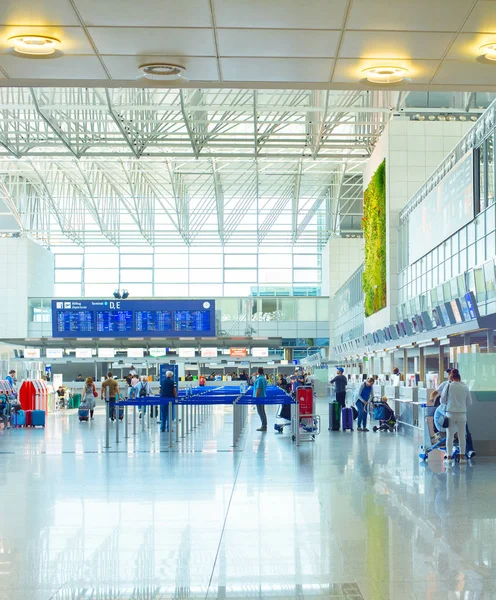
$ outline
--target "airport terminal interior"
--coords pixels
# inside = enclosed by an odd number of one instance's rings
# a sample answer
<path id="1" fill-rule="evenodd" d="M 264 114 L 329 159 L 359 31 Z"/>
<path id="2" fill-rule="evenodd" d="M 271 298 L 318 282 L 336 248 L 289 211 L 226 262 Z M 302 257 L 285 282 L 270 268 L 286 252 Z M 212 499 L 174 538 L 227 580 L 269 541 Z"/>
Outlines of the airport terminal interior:
<path id="1" fill-rule="evenodd" d="M 0 4 L 0 508 L 0 600 L 305 600 L 496 600 L 496 166 L 496 0 L 3 0 Z"/>

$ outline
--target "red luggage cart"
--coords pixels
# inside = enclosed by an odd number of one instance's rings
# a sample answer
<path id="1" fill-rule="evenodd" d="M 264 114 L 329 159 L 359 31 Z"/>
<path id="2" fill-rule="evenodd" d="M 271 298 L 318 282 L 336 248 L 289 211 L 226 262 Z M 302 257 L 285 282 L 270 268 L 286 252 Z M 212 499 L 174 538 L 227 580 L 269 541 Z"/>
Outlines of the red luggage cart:
<path id="1" fill-rule="evenodd" d="M 302 441 L 314 441 L 316 436 L 320 433 L 320 415 L 315 414 L 314 409 L 313 386 L 299 386 L 296 390 L 296 399 L 298 403 L 297 415 L 293 419 L 293 441 L 296 441 L 297 445 Z"/>

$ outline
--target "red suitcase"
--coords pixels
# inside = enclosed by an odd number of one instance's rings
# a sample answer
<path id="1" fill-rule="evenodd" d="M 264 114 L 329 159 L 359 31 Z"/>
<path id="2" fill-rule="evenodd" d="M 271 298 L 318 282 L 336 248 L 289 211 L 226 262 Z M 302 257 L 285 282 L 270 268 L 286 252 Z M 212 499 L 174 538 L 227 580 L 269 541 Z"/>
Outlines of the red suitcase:
<path id="1" fill-rule="evenodd" d="M 32 410 L 26 410 L 25 413 L 25 426 L 27 427 L 31 427 L 33 426 L 32 419 Z"/>
<path id="2" fill-rule="evenodd" d="M 296 396 L 299 406 L 300 415 L 309 415 L 313 414 L 313 388 L 308 386 L 299 386 L 296 390 Z"/>
<path id="3" fill-rule="evenodd" d="M 342 430 L 345 431 L 348 429 L 352 431 L 353 431 L 353 413 L 352 408 L 348 407 L 346 407 L 342 409 Z"/>

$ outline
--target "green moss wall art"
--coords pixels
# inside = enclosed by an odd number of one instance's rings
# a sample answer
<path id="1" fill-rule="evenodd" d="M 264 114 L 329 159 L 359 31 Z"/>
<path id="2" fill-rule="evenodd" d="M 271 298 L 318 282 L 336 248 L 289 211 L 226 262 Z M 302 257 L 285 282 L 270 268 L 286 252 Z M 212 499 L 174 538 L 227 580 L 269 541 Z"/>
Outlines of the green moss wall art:
<path id="1" fill-rule="evenodd" d="M 386 307 L 386 184 L 385 159 L 379 166 L 372 177 L 369 184 L 364 193 L 364 200 L 362 226 L 364 237 L 365 254 L 363 278 L 364 304 L 365 316 L 368 317 Z"/>

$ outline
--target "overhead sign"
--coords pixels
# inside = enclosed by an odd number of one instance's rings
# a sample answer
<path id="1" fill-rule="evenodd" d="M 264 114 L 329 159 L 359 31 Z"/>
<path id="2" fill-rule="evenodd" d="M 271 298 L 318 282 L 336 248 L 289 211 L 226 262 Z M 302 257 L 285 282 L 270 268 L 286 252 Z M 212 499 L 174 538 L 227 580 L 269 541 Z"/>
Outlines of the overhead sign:
<path id="1" fill-rule="evenodd" d="M 114 358 L 115 356 L 115 349 L 113 348 L 98 348 L 98 357 L 103 358 Z"/>
<path id="2" fill-rule="evenodd" d="M 201 348 L 201 357 L 204 358 L 217 358 L 217 348 Z"/>
<path id="3" fill-rule="evenodd" d="M 195 348 L 180 348 L 179 350 L 179 354 L 178 354 L 180 358 L 194 358 L 195 356 Z"/>
<path id="4" fill-rule="evenodd" d="M 75 354 L 76 358 L 91 358 L 92 356 L 92 349 L 90 348 L 80 348 L 76 349 Z"/>
<path id="5" fill-rule="evenodd" d="M 252 348 L 251 352 L 253 357 L 259 357 L 257 358 L 264 357 L 268 357 L 269 353 L 269 349 L 267 348 Z"/>
<path id="6" fill-rule="evenodd" d="M 25 348 L 24 351 L 24 358 L 34 359 L 35 358 L 40 358 L 40 349 L 38 348 Z"/>
<path id="7" fill-rule="evenodd" d="M 144 354 L 144 349 L 142 348 L 128 348 L 127 350 L 127 354 L 128 358 L 143 358 Z"/>
<path id="8" fill-rule="evenodd" d="M 52 300 L 52 335 L 57 338 L 84 337 L 98 338 L 161 337 L 189 338 L 194 337 L 215 337 L 215 300 L 90 300 L 82 299 L 80 300 Z"/>
<path id="9" fill-rule="evenodd" d="M 55 349 L 47 348 L 46 351 L 46 358 L 54 359 L 63 358 L 63 350 L 61 349 Z"/>
<path id="10" fill-rule="evenodd" d="M 153 357 L 161 357 L 166 356 L 167 352 L 166 348 L 150 348 L 150 356 Z"/>
<path id="11" fill-rule="evenodd" d="M 230 348 L 230 356 L 233 357 L 243 358 L 247 356 L 247 349 L 245 348 Z"/>

